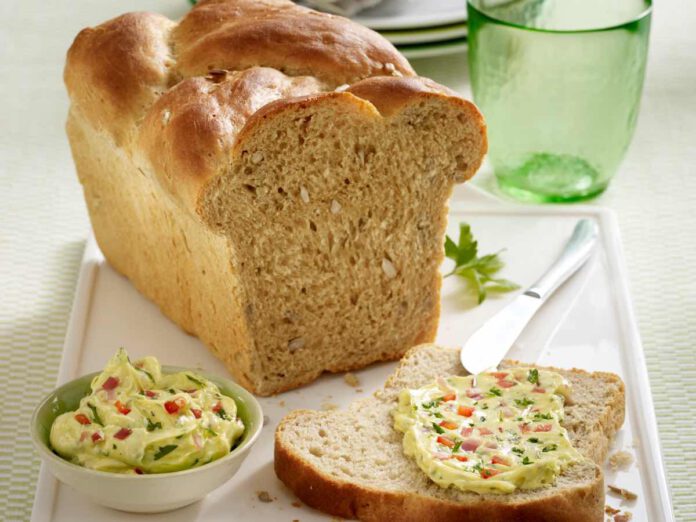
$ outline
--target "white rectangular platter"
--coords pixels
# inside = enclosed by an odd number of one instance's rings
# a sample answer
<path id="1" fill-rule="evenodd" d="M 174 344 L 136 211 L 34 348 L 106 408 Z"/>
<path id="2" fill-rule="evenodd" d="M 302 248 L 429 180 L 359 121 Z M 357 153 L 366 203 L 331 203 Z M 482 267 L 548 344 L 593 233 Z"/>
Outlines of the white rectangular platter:
<path id="1" fill-rule="evenodd" d="M 626 383 L 627 419 L 614 444 L 614 450 L 625 449 L 634 456 L 634 462 L 628 469 L 616 472 L 606 469 L 606 483 L 624 487 L 638 494 L 638 500 L 628 503 L 608 493 L 606 504 L 633 512 L 633 521 L 673 521 L 643 352 L 631 305 L 617 224 L 612 211 L 585 206 L 551 207 L 518 206 L 493 200 L 471 187 L 459 191 L 451 206 L 448 233 L 456 238 L 460 221 L 469 222 L 478 241 L 480 254 L 504 250 L 502 256 L 507 265 L 502 275 L 524 286 L 531 284 L 555 258 L 579 217 L 591 217 L 601 225 L 601 244 L 587 265 L 550 299 L 519 339 L 509 356 L 529 362 L 619 373 Z M 384 363 L 356 373 L 361 383 L 357 388 L 348 386 L 341 375 L 327 375 L 309 386 L 260 401 L 268 420 L 261 436 L 237 475 L 202 501 L 174 512 L 154 515 L 134 515 L 100 507 L 53 479 L 43 467 L 39 477 L 32 522 L 92 520 L 105 521 L 156 520 L 178 522 L 201 520 L 247 521 L 320 521 L 332 518 L 298 503 L 296 498 L 273 474 L 273 430 L 283 415 L 296 408 L 344 407 L 357 398 L 367 396 L 380 387 L 397 363 Z M 134 358 L 150 354 L 171 365 L 197 367 L 221 374 L 226 371 L 196 338 L 186 335 L 105 262 L 92 237 L 87 242 L 58 379 L 59 384 L 89 372 L 99 370 L 120 345 L 125 347 Z M 510 300 L 513 294 L 491 297 L 477 308 L 462 290 L 462 282 L 449 278 L 443 284 L 441 321 L 438 342 L 459 347 L 469 334 Z M 260 502 L 257 492 L 270 492 L 273 502 Z"/>

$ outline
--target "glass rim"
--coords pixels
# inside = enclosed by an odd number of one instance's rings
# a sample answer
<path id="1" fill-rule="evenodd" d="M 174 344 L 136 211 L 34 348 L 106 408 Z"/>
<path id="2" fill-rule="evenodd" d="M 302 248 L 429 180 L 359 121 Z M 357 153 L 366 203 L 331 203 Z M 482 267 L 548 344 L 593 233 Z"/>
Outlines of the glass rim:
<path id="1" fill-rule="evenodd" d="M 568 34 L 591 33 L 609 31 L 623 28 L 634 23 L 641 21 L 650 15 L 653 9 L 653 0 L 644 0 L 648 5 L 644 10 L 626 21 L 620 23 L 607 26 L 602 26 L 585 29 L 557 29 L 537 28 L 507 21 L 491 15 L 483 11 L 473 4 L 474 0 L 467 0 L 467 6 L 474 10 L 482 16 L 496 23 L 510 27 L 523 30 L 543 33 L 556 34 Z"/>

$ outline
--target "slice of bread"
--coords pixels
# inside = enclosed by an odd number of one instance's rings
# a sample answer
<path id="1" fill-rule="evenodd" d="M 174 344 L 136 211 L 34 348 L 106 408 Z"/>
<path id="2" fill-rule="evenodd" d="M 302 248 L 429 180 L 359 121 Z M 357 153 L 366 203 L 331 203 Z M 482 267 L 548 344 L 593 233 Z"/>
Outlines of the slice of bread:
<path id="1" fill-rule="evenodd" d="M 310 382 L 325 371 L 348 371 L 380 360 L 397 359 L 414 344 L 432 341 L 437 327 L 447 201 L 455 184 L 470 178 L 478 168 L 487 149 L 485 126 L 478 109 L 446 88 L 416 75 L 406 60 L 382 36 L 346 19 L 307 10 L 288 0 L 202 0 L 178 23 L 152 13 L 131 13 L 80 32 L 69 52 L 64 76 L 71 102 L 67 131 L 95 236 L 109 263 L 184 330 L 199 337 L 245 387 L 265 396 Z"/>
<path id="2" fill-rule="evenodd" d="M 409 351 L 383 388 L 369 398 L 354 402 L 347 411 L 295 411 L 286 416 L 277 428 L 275 443 L 275 470 L 278 477 L 306 504 L 336 516 L 367 521 L 508 522 L 512 521 L 599 522 L 603 520 L 604 500 L 603 474 L 600 465 L 605 459 L 610 441 L 624 421 L 624 385 L 620 378 L 612 374 L 548 368 L 564 375 L 572 385 L 572 397 L 566 404 L 564 425 L 574 445 L 589 460 L 570 466 L 557 480 L 555 486 L 506 494 L 477 494 L 442 488 L 433 483 L 402 450 L 402 434 L 394 429 L 391 413 L 401 389 L 422 387 L 439 376 L 466 374 L 459 362 L 459 350 L 428 344 L 415 347 Z M 520 364 L 513 361 L 505 361 L 502 367 Z"/>

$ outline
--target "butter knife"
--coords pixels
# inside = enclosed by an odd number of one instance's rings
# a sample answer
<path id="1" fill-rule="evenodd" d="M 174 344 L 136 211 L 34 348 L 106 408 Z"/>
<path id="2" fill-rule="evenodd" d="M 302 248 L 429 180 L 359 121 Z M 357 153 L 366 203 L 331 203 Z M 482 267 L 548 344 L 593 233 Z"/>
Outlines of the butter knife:
<path id="1" fill-rule="evenodd" d="M 462 348 L 460 354 L 461 363 L 468 372 L 475 375 L 484 371 L 496 368 L 536 312 L 558 287 L 570 277 L 589 259 L 596 244 L 598 236 L 598 227 L 595 221 L 581 218 L 576 225 L 570 238 L 559 256 L 551 266 L 535 283 L 487 321 L 469 338 Z"/>

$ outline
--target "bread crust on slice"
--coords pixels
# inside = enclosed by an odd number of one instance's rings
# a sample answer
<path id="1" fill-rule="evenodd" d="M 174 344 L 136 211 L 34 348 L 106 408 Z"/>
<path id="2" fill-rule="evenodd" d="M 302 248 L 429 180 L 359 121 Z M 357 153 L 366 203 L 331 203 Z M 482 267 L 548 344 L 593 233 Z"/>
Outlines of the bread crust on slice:
<path id="1" fill-rule="evenodd" d="M 277 427 L 275 443 L 275 470 L 278 477 L 306 504 L 335 516 L 366 521 L 442 522 L 455 521 L 599 522 L 603 520 L 604 498 L 603 474 L 599 465 L 605 459 L 609 442 L 624 420 L 624 386 L 620 378 L 612 374 L 548 368 L 563 374 L 571 383 L 574 393 L 565 408 L 565 426 L 574 445 L 589 460 L 569 467 L 557 480 L 555 486 L 503 495 L 466 493 L 450 488 L 441 488 L 430 481 L 413 460 L 403 455 L 402 435 L 394 430 L 390 413 L 401 389 L 419 387 L 442 375 L 465 374 L 458 361 L 458 350 L 427 344 L 411 349 L 382 389 L 369 398 L 354 402 L 347 411 L 334 410 L 326 412 L 298 410 L 287 415 Z M 522 364 L 506 360 L 502 367 Z"/>

